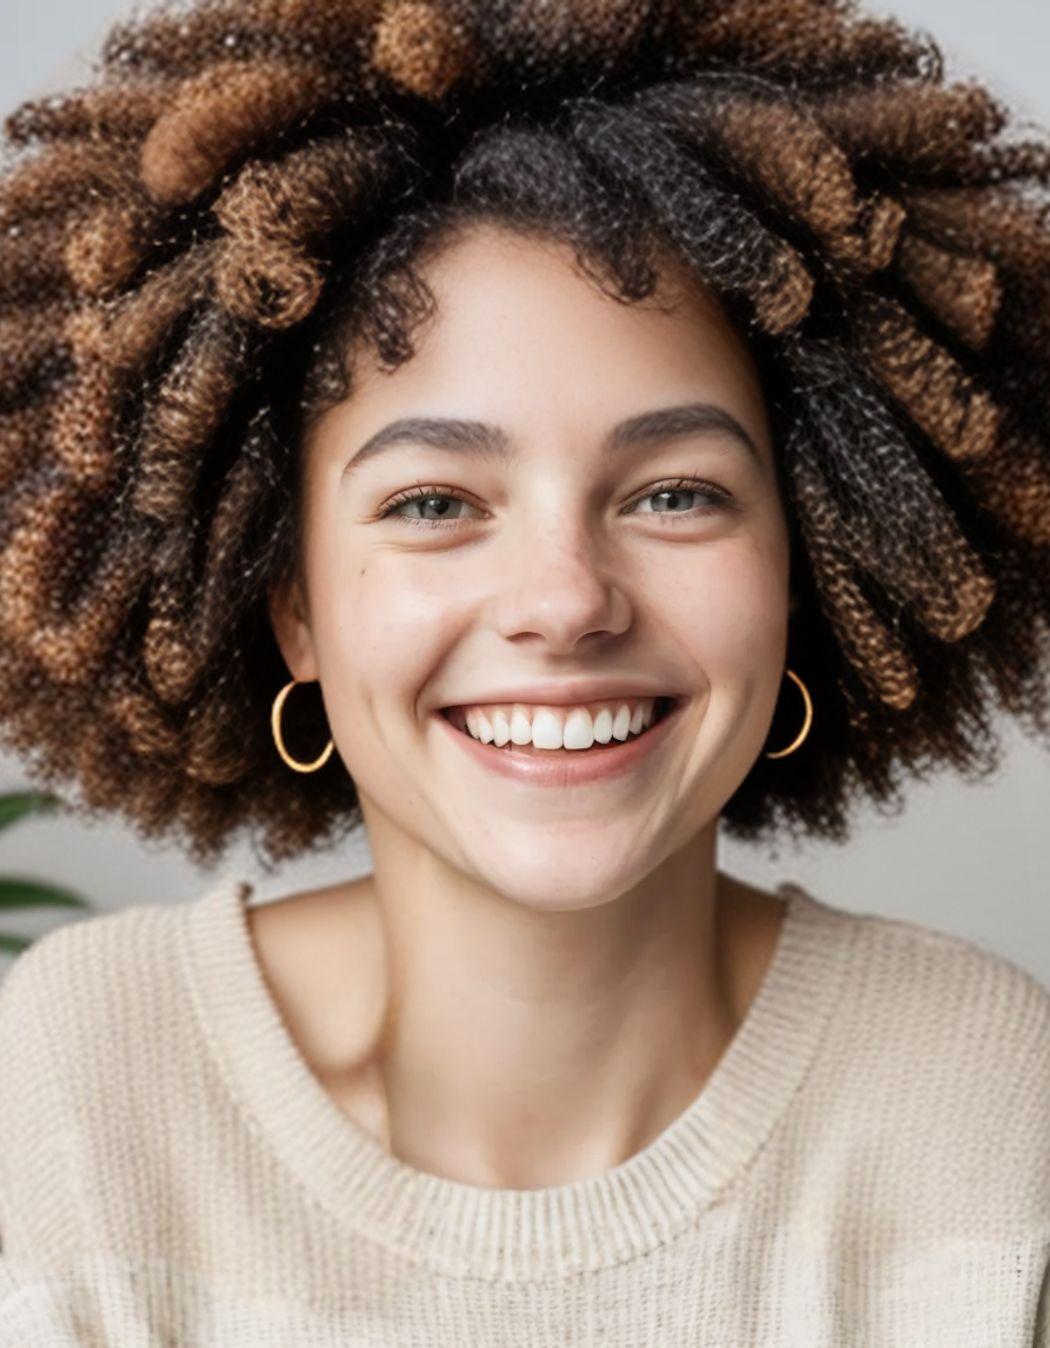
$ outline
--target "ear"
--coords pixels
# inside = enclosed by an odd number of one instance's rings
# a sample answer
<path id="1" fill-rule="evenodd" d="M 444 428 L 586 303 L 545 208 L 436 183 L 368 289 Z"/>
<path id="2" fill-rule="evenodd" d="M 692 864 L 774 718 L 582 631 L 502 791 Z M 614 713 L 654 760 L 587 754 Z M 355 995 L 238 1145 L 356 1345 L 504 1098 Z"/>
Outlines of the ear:
<path id="1" fill-rule="evenodd" d="M 271 587 L 267 597 L 269 616 L 276 640 L 289 671 L 297 680 L 305 682 L 317 680 L 319 672 L 301 580 L 297 576 Z"/>

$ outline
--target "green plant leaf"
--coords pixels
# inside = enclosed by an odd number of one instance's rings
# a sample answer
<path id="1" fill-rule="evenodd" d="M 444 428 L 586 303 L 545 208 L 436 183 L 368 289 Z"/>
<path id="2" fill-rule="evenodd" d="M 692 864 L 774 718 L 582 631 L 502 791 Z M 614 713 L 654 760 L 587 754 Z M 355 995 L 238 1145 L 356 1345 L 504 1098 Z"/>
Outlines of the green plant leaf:
<path id="1" fill-rule="evenodd" d="M 15 954 L 19 954 L 37 939 L 35 936 L 29 937 L 0 933 L 0 950 Z"/>
<path id="2" fill-rule="evenodd" d="M 4 793 L 0 793 L 0 830 L 28 816 L 35 816 L 54 813 L 62 804 L 60 798 L 50 792 L 29 790 Z"/>
<path id="3" fill-rule="evenodd" d="M 5 910 L 24 907 L 62 907 L 86 909 L 91 907 L 90 901 L 73 891 L 58 885 L 37 881 L 27 877 L 10 876 L 0 878 L 0 909 Z"/>

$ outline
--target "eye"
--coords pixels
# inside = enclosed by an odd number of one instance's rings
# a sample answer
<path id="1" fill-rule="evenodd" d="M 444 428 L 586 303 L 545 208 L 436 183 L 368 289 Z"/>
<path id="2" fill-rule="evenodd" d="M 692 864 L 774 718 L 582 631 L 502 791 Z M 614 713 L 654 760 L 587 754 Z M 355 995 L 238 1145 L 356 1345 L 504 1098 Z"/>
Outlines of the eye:
<path id="1" fill-rule="evenodd" d="M 667 508 L 637 511 L 629 507 L 624 513 L 636 513 L 659 517 L 661 523 L 675 524 L 682 520 L 694 520 L 700 516 L 734 508 L 731 496 L 721 488 L 700 479 L 680 478 L 653 486 L 631 505 L 655 498 L 661 498 L 670 503 Z M 429 529 L 455 528 L 465 517 L 451 514 L 452 506 L 457 505 L 474 507 L 457 491 L 443 486 L 421 486 L 399 493 L 388 502 L 379 513 L 378 519 L 394 518 L 418 527 Z M 438 518 L 419 517 L 400 513 L 402 508 L 417 506 L 421 509 L 437 508 Z M 684 510 L 673 507 L 689 497 L 702 497 L 706 503 Z"/>
<path id="2" fill-rule="evenodd" d="M 682 519 L 693 520 L 702 515 L 714 513 L 732 508 L 731 496 L 722 489 L 702 480 L 689 478 L 681 478 L 660 484 L 647 490 L 641 497 L 636 498 L 636 504 L 655 498 L 663 498 L 666 508 L 631 512 L 630 508 L 626 513 L 637 513 L 660 517 L 660 522 L 676 523 Z M 685 510 L 675 509 L 675 505 L 689 497 L 703 497 L 706 503 Z"/>
<path id="3" fill-rule="evenodd" d="M 459 517 L 445 518 L 451 508 L 449 503 L 464 505 L 469 504 L 463 497 L 449 489 L 436 486 L 426 486 L 403 492 L 392 498 L 381 511 L 378 518 L 383 519 L 390 517 L 399 519 L 412 525 L 433 528 L 453 527 L 460 522 Z M 420 518 L 397 513 L 402 506 L 411 506 L 420 503 L 423 508 L 435 505 L 439 511 L 439 519 Z"/>

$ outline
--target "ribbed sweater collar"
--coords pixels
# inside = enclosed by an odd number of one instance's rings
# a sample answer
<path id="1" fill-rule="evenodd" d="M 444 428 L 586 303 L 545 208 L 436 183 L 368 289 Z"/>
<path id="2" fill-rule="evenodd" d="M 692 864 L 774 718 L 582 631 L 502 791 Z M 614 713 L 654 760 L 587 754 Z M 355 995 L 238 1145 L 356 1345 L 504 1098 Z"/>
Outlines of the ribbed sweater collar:
<path id="1" fill-rule="evenodd" d="M 605 1267 L 631 1259 L 668 1242 L 698 1220 L 762 1147 L 802 1084 L 844 985 L 856 916 L 821 902 L 790 881 L 775 889 L 788 906 L 773 955 L 744 1018 L 696 1098 L 653 1140 L 618 1166 L 575 1182 L 528 1190 L 484 1188 L 429 1174 L 398 1160 L 336 1105 L 306 1064 L 275 1004 L 260 969 L 244 910 L 254 886 L 228 876 L 192 903 L 183 905 L 183 967 L 204 1035 L 227 1085 L 255 1130 L 264 1134 L 280 1161 L 345 1228 L 433 1270 L 450 1275 L 528 1281 Z"/>

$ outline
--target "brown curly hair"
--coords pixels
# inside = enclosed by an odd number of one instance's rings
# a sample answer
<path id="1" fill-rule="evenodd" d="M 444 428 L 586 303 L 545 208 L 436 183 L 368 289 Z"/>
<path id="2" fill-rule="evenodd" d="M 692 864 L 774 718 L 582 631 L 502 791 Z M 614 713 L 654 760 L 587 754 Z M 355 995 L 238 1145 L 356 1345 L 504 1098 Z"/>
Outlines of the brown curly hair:
<path id="1" fill-rule="evenodd" d="M 799 605 L 789 628 L 788 662 L 812 691 L 816 720 L 801 750 L 778 762 L 761 757 L 721 812 L 729 832 L 750 839 L 778 825 L 842 841 L 852 799 L 892 800 L 902 779 L 946 762 L 969 774 L 997 767 L 994 704 L 1046 736 L 1050 575 L 1050 227 L 1045 196 L 1050 150 L 1043 138 L 1005 140 L 1012 114 L 978 82 L 947 84 L 934 40 L 832 0 L 206 0 L 158 6 L 110 28 L 85 88 L 25 102 L 6 117 L 0 197 L 0 736 L 47 783 L 79 783 L 82 812 L 120 813 L 145 837 L 177 833 L 196 861 L 209 866 L 238 827 L 259 835 L 266 865 L 314 849 L 362 823 L 355 786 L 337 755 L 314 775 L 290 774 L 270 738 L 270 706 L 288 675 L 269 622 L 267 595 L 300 565 L 300 447 L 315 418 L 350 393 L 346 351 L 361 337 L 391 369 L 412 356 L 411 332 L 435 304 L 417 268 L 461 228 L 486 219 L 568 242 L 590 276 L 624 304 L 649 297 L 667 249 L 716 292 L 754 353 L 769 402 Z M 306 694 L 286 706 L 285 742 L 312 757 L 328 732 Z M 796 697 L 775 717 L 777 745 L 795 735 L 801 710 Z"/>

